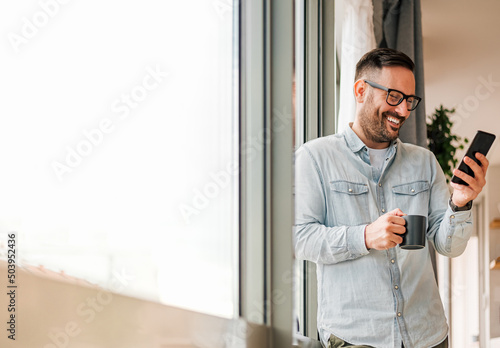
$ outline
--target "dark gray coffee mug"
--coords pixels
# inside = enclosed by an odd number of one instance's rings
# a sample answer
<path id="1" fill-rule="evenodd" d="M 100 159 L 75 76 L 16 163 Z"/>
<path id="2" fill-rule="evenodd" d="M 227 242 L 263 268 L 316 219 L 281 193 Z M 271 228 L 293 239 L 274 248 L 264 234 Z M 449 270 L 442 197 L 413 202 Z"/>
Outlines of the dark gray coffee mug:
<path id="1" fill-rule="evenodd" d="M 402 236 L 404 241 L 400 244 L 400 248 L 410 250 L 421 249 L 425 247 L 425 243 L 427 226 L 427 217 L 419 215 L 404 215 L 406 232 Z"/>

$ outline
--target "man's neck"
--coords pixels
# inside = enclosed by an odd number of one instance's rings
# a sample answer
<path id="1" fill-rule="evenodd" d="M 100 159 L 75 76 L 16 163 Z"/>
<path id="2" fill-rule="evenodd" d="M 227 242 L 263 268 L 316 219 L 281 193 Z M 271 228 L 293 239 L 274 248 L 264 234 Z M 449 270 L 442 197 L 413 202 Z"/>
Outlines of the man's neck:
<path id="1" fill-rule="evenodd" d="M 390 143 L 391 142 L 381 142 L 383 143 L 378 142 L 370 141 L 365 135 L 363 131 L 359 125 L 354 123 L 350 123 L 349 125 L 354 132 L 367 147 L 373 149 L 383 149 L 389 147 Z"/>

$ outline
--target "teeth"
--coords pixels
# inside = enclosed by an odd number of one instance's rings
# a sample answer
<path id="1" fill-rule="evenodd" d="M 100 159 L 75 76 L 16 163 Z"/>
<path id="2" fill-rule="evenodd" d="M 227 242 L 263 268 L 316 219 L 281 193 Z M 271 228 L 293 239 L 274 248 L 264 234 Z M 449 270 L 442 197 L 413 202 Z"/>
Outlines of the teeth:
<path id="1" fill-rule="evenodd" d="M 393 117 L 388 116 L 387 119 L 391 122 L 396 123 L 394 124 L 399 124 L 400 122 L 399 120 Z"/>

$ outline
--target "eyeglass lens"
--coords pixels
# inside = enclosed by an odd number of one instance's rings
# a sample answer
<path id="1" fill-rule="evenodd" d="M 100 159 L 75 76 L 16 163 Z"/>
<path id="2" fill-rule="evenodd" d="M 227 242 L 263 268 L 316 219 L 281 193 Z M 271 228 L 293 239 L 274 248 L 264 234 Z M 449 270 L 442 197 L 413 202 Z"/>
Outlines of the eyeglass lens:
<path id="1" fill-rule="evenodd" d="M 387 96 L 387 101 L 389 105 L 394 106 L 395 106 L 401 103 L 404 97 L 403 94 L 400 93 L 396 91 L 390 91 Z M 409 111 L 413 110 L 416 107 L 418 103 L 418 99 L 417 99 L 413 97 L 408 97 L 407 100 L 407 107 Z"/>

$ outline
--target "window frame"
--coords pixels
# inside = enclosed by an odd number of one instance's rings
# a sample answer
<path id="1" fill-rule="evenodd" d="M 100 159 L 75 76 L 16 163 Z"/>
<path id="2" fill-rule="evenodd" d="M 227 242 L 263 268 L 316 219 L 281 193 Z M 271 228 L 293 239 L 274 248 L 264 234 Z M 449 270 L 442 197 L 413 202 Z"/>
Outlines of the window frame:
<path id="1" fill-rule="evenodd" d="M 293 217 L 293 115 L 292 111 L 293 41 L 294 2 L 265 0 L 259 1 L 241 0 L 240 55 L 240 125 L 240 138 L 243 145 L 240 160 L 240 225 L 240 318 L 250 325 L 267 329 L 266 344 L 270 347 L 284 347 L 292 345 L 293 327 L 293 246 L 292 239 Z M 253 348 L 252 337 L 247 337 L 248 346 Z"/>
<path id="2" fill-rule="evenodd" d="M 337 46 L 335 28 L 335 2 L 324 0 L 305 1 L 304 22 L 305 31 L 304 72 L 304 94 L 298 98 L 303 98 L 305 106 L 303 112 L 298 115 L 298 121 L 304 125 L 296 128 L 304 128 L 304 142 L 327 135 L 334 134 L 337 128 L 338 108 L 338 94 L 339 74 L 337 54 Z M 298 317 L 300 325 L 300 334 L 318 344 L 319 339 L 317 329 L 317 288 L 316 265 L 308 261 L 300 261 L 299 266 L 300 281 L 298 290 L 300 307 L 298 313 Z M 298 143 L 297 147 L 302 144 Z"/>

